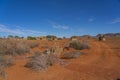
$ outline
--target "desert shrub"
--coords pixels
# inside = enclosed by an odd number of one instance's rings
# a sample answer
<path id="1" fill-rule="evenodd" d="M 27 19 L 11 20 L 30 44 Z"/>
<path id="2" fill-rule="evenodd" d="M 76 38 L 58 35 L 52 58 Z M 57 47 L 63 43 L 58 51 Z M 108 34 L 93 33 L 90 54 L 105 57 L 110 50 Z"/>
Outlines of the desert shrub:
<path id="1" fill-rule="evenodd" d="M 15 54 L 22 55 L 23 55 L 28 52 L 30 51 L 30 47 L 24 42 L 22 41 L 18 43 L 17 44 L 15 50 Z"/>
<path id="2" fill-rule="evenodd" d="M 70 59 L 77 58 L 83 54 L 82 52 L 74 51 L 69 51 L 71 52 L 67 52 L 62 55 L 62 58 L 66 59 Z"/>
<path id="3" fill-rule="evenodd" d="M 15 60 L 11 57 L 6 57 L 6 55 L 0 55 L 0 67 L 6 68 L 9 67 L 13 65 Z"/>
<path id="4" fill-rule="evenodd" d="M 58 40 L 62 40 L 62 38 L 58 38 Z"/>
<path id="5" fill-rule="evenodd" d="M 59 46 L 55 46 L 57 45 L 54 46 L 50 49 L 51 53 L 59 57 L 60 57 L 61 53 L 63 52 L 63 48 Z"/>
<path id="6" fill-rule="evenodd" d="M 33 70 L 40 70 L 47 69 L 51 64 L 49 60 L 48 61 L 48 56 L 44 55 L 36 55 L 30 58 L 32 59 L 28 62 L 26 62 L 28 63 L 24 66 L 27 67 Z"/>
<path id="7" fill-rule="evenodd" d="M 18 55 L 22 55 L 30 51 L 30 49 L 28 45 L 23 41 L 11 40 L 1 40 L 0 43 L 0 55 L 15 55 L 13 56 Z"/>
<path id="8" fill-rule="evenodd" d="M 48 35 L 45 37 L 49 39 L 54 38 L 58 38 L 56 36 L 52 35 Z"/>
<path id="9" fill-rule="evenodd" d="M 73 41 L 70 43 L 70 47 L 73 48 L 78 49 L 76 50 L 88 49 L 91 47 L 89 46 L 88 42 L 84 41 L 81 42 L 77 40 L 78 41 Z"/>
<path id="10" fill-rule="evenodd" d="M 5 56 L 0 56 L 0 78 L 4 78 L 4 80 L 7 76 L 7 73 L 5 71 L 6 68 L 12 66 L 14 64 L 14 60 L 12 59 L 5 59 Z"/>
<path id="11" fill-rule="evenodd" d="M 49 46 L 48 45 L 45 45 L 41 46 L 41 48 L 49 48 Z"/>
<path id="12" fill-rule="evenodd" d="M 34 54 L 39 56 L 40 55 L 43 53 L 39 50 L 34 50 Z"/>
<path id="13" fill-rule="evenodd" d="M 26 67 L 31 69 L 32 70 L 46 70 L 46 69 L 54 64 L 58 64 L 65 65 L 66 62 L 60 59 L 56 56 L 52 54 L 49 54 L 49 55 L 45 53 L 40 54 L 42 53 L 38 54 L 35 54 L 37 55 L 30 57 L 30 61 L 27 62 L 25 66 Z"/>
<path id="14" fill-rule="evenodd" d="M 5 69 L 0 68 L 0 80 L 4 80 L 6 78 L 7 74 L 4 70 Z"/>
<path id="15" fill-rule="evenodd" d="M 39 42 L 26 42 L 27 44 L 30 48 L 34 48 L 39 46 Z"/>

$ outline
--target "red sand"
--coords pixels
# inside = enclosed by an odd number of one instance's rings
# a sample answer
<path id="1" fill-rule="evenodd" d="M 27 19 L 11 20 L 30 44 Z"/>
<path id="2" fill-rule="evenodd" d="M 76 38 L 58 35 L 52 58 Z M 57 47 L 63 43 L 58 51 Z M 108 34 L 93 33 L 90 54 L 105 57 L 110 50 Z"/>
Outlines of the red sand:
<path id="1" fill-rule="evenodd" d="M 113 43 L 111 42 L 116 40 L 112 40 L 108 42 L 100 42 L 96 40 L 90 40 L 91 49 L 87 50 L 82 50 L 85 54 L 76 59 L 68 60 L 71 64 L 68 65 L 64 67 L 60 65 L 54 65 L 51 67 L 47 69 L 49 70 L 37 72 L 33 72 L 24 66 L 27 61 L 27 58 L 22 58 L 20 57 L 17 61 L 16 59 L 15 65 L 14 65 L 6 70 L 8 74 L 8 80 L 115 80 L 120 77 L 120 54 L 118 50 L 114 49 L 111 48 L 117 45 L 113 44 L 114 45 L 109 45 L 109 43 Z M 117 48 L 120 48 L 120 44 L 118 44 Z M 118 42 L 120 43 L 120 39 Z M 43 44 L 42 41 L 41 44 Z M 64 40 L 63 42 L 65 42 Z"/>

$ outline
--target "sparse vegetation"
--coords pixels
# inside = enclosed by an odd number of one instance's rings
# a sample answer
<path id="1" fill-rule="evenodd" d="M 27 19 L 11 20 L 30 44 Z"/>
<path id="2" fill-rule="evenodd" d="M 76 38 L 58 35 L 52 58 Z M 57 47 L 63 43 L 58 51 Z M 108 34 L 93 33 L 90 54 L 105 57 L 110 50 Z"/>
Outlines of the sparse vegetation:
<path id="1" fill-rule="evenodd" d="M 37 54 L 31 57 L 30 56 L 30 61 L 27 62 L 25 66 L 26 67 L 31 69 L 32 70 L 46 70 L 46 69 L 54 64 L 59 64 L 63 65 L 66 63 L 64 61 L 60 59 L 56 56 L 52 54 L 42 53 L 37 53 Z"/>
<path id="2" fill-rule="evenodd" d="M 48 35 L 46 36 L 48 39 L 51 38 L 49 39 L 54 38 L 58 38 L 56 36 L 52 35 Z"/>
<path id="3" fill-rule="evenodd" d="M 90 48 L 90 44 L 89 46 L 88 42 L 82 41 L 82 42 L 77 40 L 76 41 L 72 41 L 70 44 L 70 47 L 73 48 L 78 49 L 76 50 L 89 49 Z"/>
<path id="4" fill-rule="evenodd" d="M 18 55 L 22 55 L 30 51 L 30 47 L 23 41 L 11 40 L 1 40 L 0 43 L 0 55 L 14 55 L 12 56 Z"/>
<path id="5" fill-rule="evenodd" d="M 33 70 L 41 70 L 46 69 L 53 64 L 51 62 L 48 58 L 50 58 L 46 55 L 36 55 L 30 58 L 32 59 L 28 62 L 26 62 L 28 63 L 24 66 L 27 67 Z"/>
<path id="6" fill-rule="evenodd" d="M 63 52 L 63 48 L 59 46 L 55 46 L 50 50 L 52 50 L 52 54 L 56 55 L 56 56 L 60 57 L 61 53 Z"/>
<path id="7" fill-rule="evenodd" d="M 5 59 L 5 56 L 1 55 L 0 58 L 0 77 L 4 79 L 7 78 L 7 72 L 6 74 L 5 69 L 13 65 L 14 64 L 14 60 L 12 59 Z"/>
<path id="8" fill-rule="evenodd" d="M 30 40 L 36 40 L 36 37 L 28 36 L 27 39 Z"/>
<path id="9" fill-rule="evenodd" d="M 12 56 L 23 55 L 28 52 L 30 51 L 30 49 L 29 45 L 27 45 L 25 41 L 18 40 L 14 40 L 5 39 L 1 40 L 0 41 L 0 77 L 6 78 L 6 74 L 7 75 L 5 71 L 6 68 L 12 66 L 14 62 L 15 61 L 11 58 L 12 59 L 8 59 L 4 56 L 11 55 Z"/>
<path id="10" fill-rule="evenodd" d="M 62 40 L 62 38 L 58 38 L 58 40 Z"/>
<path id="11" fill-rule="evenodd" d="M 14 63 L 14 59 L 10 58 L 11 59 L 7 59 L 3 56 L 0 56 L 0 67 L 2 68 L 6 68 L 12 66 Z"/>
<path id="12" fill-rule="evenodd" d="M 39 46 L 39 42 L 26 42 L 26 43 L 30 48 L 34 48 Z"/>
<path id="13" fill-rule="evenodd" d="M 24 37 L 22 37 L 15 35 L 17 36 L 10 35 L 9 34 L 7 38 L 10 39 L 24 39 Z"/>
<path id="14" fill-rule="evenodd" d="M 2 67 L 1 69 L 0 67 L 0 80 L 4 80 L 6 78 L 7 74 Z"/>
<path id="15" fill-rule="evenodd" d="M 71 52 L 64 53 L 62 57 L 62 58 L 66 59 L 70 59 L 77 58 L 83 54 L 82 52 L 74 51 L 69 51 Z"/>

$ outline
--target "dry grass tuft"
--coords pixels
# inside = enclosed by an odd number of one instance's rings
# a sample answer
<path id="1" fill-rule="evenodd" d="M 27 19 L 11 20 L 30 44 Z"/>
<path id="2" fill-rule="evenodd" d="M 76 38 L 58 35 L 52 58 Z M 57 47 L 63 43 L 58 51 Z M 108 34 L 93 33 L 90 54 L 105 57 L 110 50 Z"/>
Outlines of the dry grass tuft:
<path id="1" fill-rule="evenodd" d="M 76 40 L 78 41 L 73 41 L 70 43 L 70 47 L 73 48 L 74 48 L 78 50 L 89 49 L 90 48 L 90 44 L 89 46 L 88 42 L 84 41 L 80 41 Z"/>
<path id="2" fill-rule="evenodd" d="M 39 46 L 40 43 L 38 42 L 33 41 L 29 42 L 26 42 L 26 43 L 30 48 L 34 48 Z"/>
<path id="3" fill-rule="evenodd" d="M 30 51 L 30 47 L 27 45 L 25 41 L 9 40 L 0 40 L 0 55 L 11 55 L 15 56 L 18 55 L 22 55 Z"/>
<path id="4" fill-rule="evenodd" d="M 39 71 L 40 70 L 44 70 L 49 69 L 47 68 L 55 64 L 65 65 L 66 63 L 66 62 L 60 59 L 55 55 L 51 54 L 43 53 L 42 54 L 40 53 L 38 54 L 37 52 L 37 54 L 29 58 L 31 59 L 26 63 L 25 67 L 30 68 L 32 70 Z"/>
<path id="5" fill-rule="evenodd" d="M 7 77 L 7 72 L 6 74 L 5 69 L 13 65 L 14 65 L 14 60 L 12 59 L 5 59 L 5 57 L 4 56 L 0 56 L 0 78 L 6 79 Z"/>
<path id="6" fill-rule="evenodd" d="M 76 51 L 70 51 L 65 53 L 62 55 L 63 60 L 64 59 L 72 59 L 77 58 L 83 54 L 82 52 Z"/>

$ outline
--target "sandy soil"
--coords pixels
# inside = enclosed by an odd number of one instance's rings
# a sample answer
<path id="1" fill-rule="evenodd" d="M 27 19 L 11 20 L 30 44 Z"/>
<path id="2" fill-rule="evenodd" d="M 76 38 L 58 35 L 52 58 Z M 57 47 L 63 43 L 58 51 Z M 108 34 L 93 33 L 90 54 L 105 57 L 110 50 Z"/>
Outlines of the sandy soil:
<path id="1" fill-rule="evenodd" d="M 113 40 L 102 42 L 95 40 L 90 40 L 90 42 L 91 48 L 88 50 L 82 50 L 85 54 L 76 59 L 67 60 L 71 63 L 69 65 L 65 66 L 63 66 L 56 64 L 51 67 L 49 67 L 47 71 L 34 72 L 23 66 L 26 64 L 26 63 L 28 59 L 25 57 L 18 57 L 16 60 L 15 65 L 7 69 L 6 70 L 8 74 L 8 80 L 117 80 L 115 79 L 120 78 L 120 54 L 119 50 L 120 48 L 120 44 L 111 44 L 117 40 Z M 62 45 L 67 41 L 58 41 L 55 43 L 61 43 L 58 45 Z M 46 46 L 43 44 L 48 44 L 47 42 L 40 42 L 41 45 Z M 118 41 L 118 43 L 120 43 L 120 39 L 116 41 Z M 50 42 L 49 44 L 51 45 L 54 43 Z M 37 48 L 42 50 L 45 48 Z M 116 46 L 117 45 L 119 46 Z"/>

